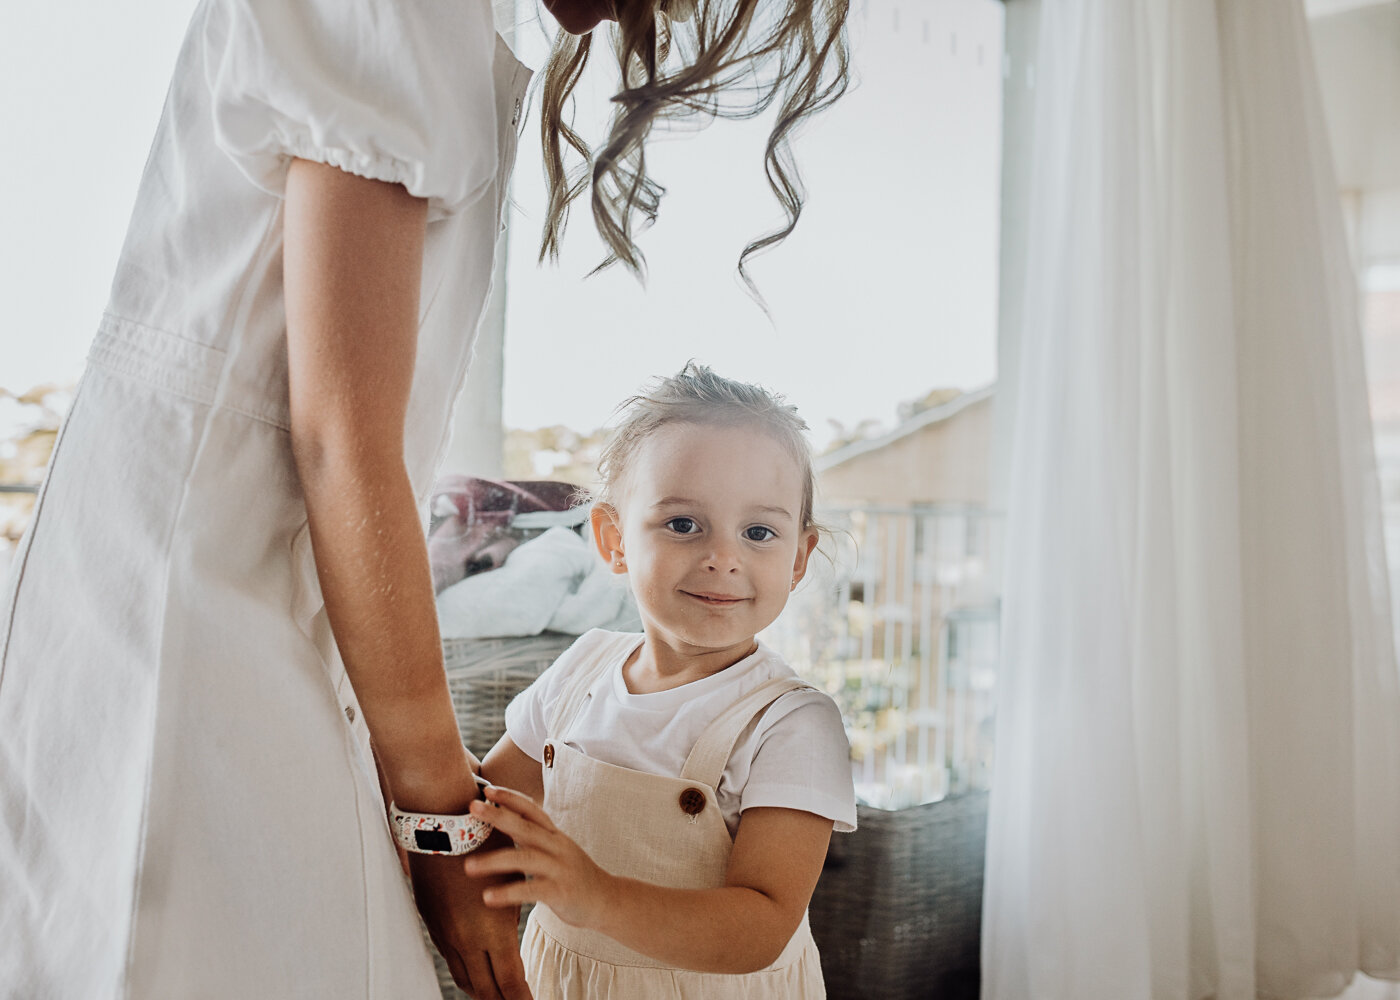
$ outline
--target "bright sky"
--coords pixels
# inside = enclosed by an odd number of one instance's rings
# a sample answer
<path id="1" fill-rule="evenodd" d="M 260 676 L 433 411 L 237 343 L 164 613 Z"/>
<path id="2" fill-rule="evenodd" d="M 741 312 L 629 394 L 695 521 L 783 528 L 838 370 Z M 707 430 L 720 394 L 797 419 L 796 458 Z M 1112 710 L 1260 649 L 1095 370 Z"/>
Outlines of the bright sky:
<path id="1" fill-rule="evenodd" d="M 733 277 L 738 250 L 779 218 L 760 169 L 765 123 L 720 122 L 699 135 L 667 136 L 649 152 L 654 175 L 670 188 L 658 224 L 642 241 L 652 269 L 646 292 L 621 270 L 582 281 L 601 253 L 587 211 L 577 212 L 560 268 L 533 266 L 543 192 L 533 117 L 521 146 L 516 173 L 507 308 L 505 418 L 508 427 L 564 423 L 585 431 L 604 422 L 615 404 L 651 375 L 673 372 L 691 357 L 786 393 L 824 439 L 829 421 L 892 420 L 896 403 L 942 386 L 976 387 L 994 378 L 1001 11 L 996 0 L 858 0 L 852 22 L 858 87 L 797 143 L 810 198 L 800 226 L 785 246 L 758 260 L 753 271 L 775 315 L 770 324 Z M 76 0 L 67 4 L 6 4 L 0 7 L 0 134 L 7 136 L 0 170 L 0 294 L 8 315 L 0 326 L 0 385 L 17 392 L 41 382 L 75 380 L 106 295 L 138 181 L 193 0 L 145 0 L 141 3 Z M 538 26 L 525 25 L 516 39 L 521 58 L 537 68 L 543 61 Z M 594 73 L 581 113 L 604 106 L 611 76 Z"/>

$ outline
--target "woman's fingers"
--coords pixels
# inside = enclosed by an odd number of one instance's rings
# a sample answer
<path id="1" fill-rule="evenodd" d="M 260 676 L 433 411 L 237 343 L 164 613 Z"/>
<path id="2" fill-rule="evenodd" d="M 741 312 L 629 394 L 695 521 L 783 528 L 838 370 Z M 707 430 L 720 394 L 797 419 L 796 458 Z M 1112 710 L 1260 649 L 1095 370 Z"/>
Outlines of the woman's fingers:
<path id="1" fill-rule="evenodd" d="M 463 957 L 468 981 L 457 978 L 456 969 L 453 970 L 457 985 L 474 1000 L 502 1000 L 501 992 L 497 989 L 488 955 L 483 951 L 473 950 Z"/>
<path id="2" fill-rule="evenodd" d="M 455 950 L 446 945 L 442 938 L 429 928 L 429 937 L 434 948 L 444 959 L 455 982 L 461 983 L 466 981 L 466 974 L 465 967 Z"/>
<path id="3" fill-rule="evenodd" d="M 489 952 L 487 956 L 490 962 L 494 981 L 504 1000 L 533 1000 L 527 983 L 519 949 L 513 945 L 504 952 Z"/>

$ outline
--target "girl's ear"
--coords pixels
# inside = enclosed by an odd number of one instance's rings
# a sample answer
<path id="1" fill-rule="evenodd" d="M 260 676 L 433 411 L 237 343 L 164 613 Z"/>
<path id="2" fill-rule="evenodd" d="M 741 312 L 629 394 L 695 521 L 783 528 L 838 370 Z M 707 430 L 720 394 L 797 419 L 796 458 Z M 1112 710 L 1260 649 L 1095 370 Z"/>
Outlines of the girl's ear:
<path id="1" fill-rule="evenodd" d="M 619 512 L 610 503 L 596 502 L 590 512 L 590 524 L 596 549 L 600 555 L 611 566 L 613 573 L 626 574 L 626 566 Z"/>
<path id="2" fill-rule="evenodd" d="M 819 534 L 816 528 L 809 527 L 803 533 L 799 541 L 793 570 L 792 585 L 793 590 L 800 581 L 804 578 L 811 554 L 814 550 L 819 540 Z"/>

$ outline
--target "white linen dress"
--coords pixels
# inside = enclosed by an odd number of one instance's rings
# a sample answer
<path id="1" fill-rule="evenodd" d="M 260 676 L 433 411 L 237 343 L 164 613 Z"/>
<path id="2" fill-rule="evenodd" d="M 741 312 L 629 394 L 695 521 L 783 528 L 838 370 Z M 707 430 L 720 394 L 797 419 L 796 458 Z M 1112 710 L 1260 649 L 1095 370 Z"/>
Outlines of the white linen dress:
<path id="1" fill-rule="evenodd" d="M 204 0 L 193 17 L 144 174 L 105 315 L 0 605 L 0 998 L 436 998 L 435 978 L 385 823 L 366 732 L 323 612 L 290 443 L 282 272 L 282 186 L 292 156 L 324 161 L 365 177 L 398 182 L 430 202 L 417 363 L 407 417 L 406 462 L 416 492 L 425 505 L 485 299 L 527 73 L 495 34 L 486 0 Z"/>

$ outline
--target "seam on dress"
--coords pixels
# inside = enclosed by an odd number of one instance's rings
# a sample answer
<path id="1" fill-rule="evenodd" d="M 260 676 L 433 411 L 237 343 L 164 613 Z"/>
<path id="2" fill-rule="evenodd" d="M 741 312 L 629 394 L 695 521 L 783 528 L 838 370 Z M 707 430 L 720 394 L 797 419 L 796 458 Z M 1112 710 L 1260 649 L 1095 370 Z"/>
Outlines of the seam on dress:
<path id="1" fill-rule="evenodd" d="M 371 914 L 368 871 L 368 848 L 365 826 L 361 809 L 362 791 L 357 779 L 363 761 L 358 749 L 359 744 L 353 726 L 346 726 L 342 750 L 355 801 L 354 815 L 361 862 L 362 911 L 364 916 L 365 952 L 365 997 L 369 1000 L 373 983 L 373 938 L 371 931 Z M 288 613 L 298 633 L 302 635 L 319 665 L 332 701 L 337 706 L 341 704 L 339 685 L 331 683 L 332 673 L 331 665 L 321 653 L 321 648 L 309 629 L 303 626 L 302 619 L 296 612 L 294 596 L 293 605 L 288 608 Z M 288 560 L 295 565 L 295 541 L 302 533 L 304 526 L 293 533 L 293 541 Z M 353 687 L 342 664 L 341 683 L 349 684 L 353 693 Z M 299 568 L 293 564 L 294 573 Z M 333 631 L 330 638 L 335 642 Z M 373 764 L 373 749 L 370 753 Z"/>
<path id="2" fill-rule="evenodd" d="M 154 388 L 180 396 L 198 404 L 206 406 L 210 405 L 209 392 L 204 390 L 195 383 L 176 375 L 170 374 L 159 376 L 151 373 L 142 366 L 130 362 L 105 358 L 90 357 L 90 363 L 94 366 L 110 372 L 148 385 Z"/>
<path id="3" fill-rule="evenodd" d="M 104 314 L 87 357 L 89 365 L 122 374 L 146 384 L 178 394 L 204 405 L 212 403 L 218 384 L 219 375 L 228 358 L 225 351 L 138 321 L 129 320 L 109 312 Z"/>
<path id="4" fill-rule="evenodd" d="M 90 357 L 90 362 L 93 366 L 118 376 L 128 378 L 161 391 L 169 392 L 221 412 L 231 412 L 274 428 L 283 432 L 290 432 L 290 424 L 276 415 L 264 412 L 258 412 L 250 408 L 227 402 L 216 405 L 210 401 L 210 393 L 182 378 L 174 375 L 156 376 L 143 366 L 124 361 L 105 358 Z"/>
<path id="5" fill-rule="evenodd" d="M 0 647 L 0 689 L 3 685 L 17 607 L 30 553 L 43 515 L 50 479 L 57 464 L 68 430 L 69 425 L 82 396 L 87 377 L 86 371 L 75 389 L 73 400 L 51 453 L 47 470 L 36 498 L 31 521 L 25 535 L 24 547 L 14 565 L 12 582 L 5 612 L 5 627 L 3 643 Z"/>
<path id="6" fill-rule="evenodd" d="M 216 408 L 222 411 L 234 413 L 267 425 L 284 432 L 290 433 L 290 423 L 272 414 L 257 412 L 245 407 L 234 404 L 226 403 Z"/>
<path id="7" fill-rule="evenodd" d="M 368 861 L 366 851 L 364 824 L 361 809 L 361 791 L 353 767 L 350 774 L 355 802 L 355 812 L 360 850 L 362 895 L 361 902 L 364 921 L 365 951 L 365 962 L 364 985 L 366 1000 L 370 1000 L 374 982 L 373 965 L 375 948 L 370 930 L 370 905 L 368 881 Z M 354 743 L 355 739 L 353 729 L 347 727 L 346 743 Z M 332 691 L 333 696 L 338 696 L 338 692 Z"/>
<path id="8" fill-rule="evenodd" d="M 125 965 L 121 987 L 121 997 L 131 998 L 131 982 L 137 938 L 137 918 L 140 908 L 150 815 L 150 796 L 157 738 L 159 732 L 162 685 L 166 648 L 168 611 L 170 604 L 171 558 L 179 525 L 185 515 L 193 470 L 203 456 L 209 433 L 212 410 L 206 407 L 199 439 L 187 464 L 179 502 L 171 520 L 164 547 L 166 554 L 162 567 L 163 578 L 160 593 L 158 640 L 155 655 L 155 669 L 152 713 L 148 728 L 145 774 L 142 786 L 142 806 L 134 871 Z"/>
<path id="9" fill-rule="evenodd" d="M 170 602 L 170 551 L 179 524 L 184 516 L 189 499 L 191 478 L 207 450 L 212 424 L 213 404 L 205 412 L 199 438 L 187 465 L 180 497 L 172 519 L 164 569 L 163 598 L 159 609 L 160 621 L 156 660 L 154 707 L 149 727 L 145 774 L 142 789 L 142 805 L 133 876 L 127 945 L 120 994 L 122 1000 L 131 1000 L 131 980 L 134 967 L 137 939 L 137 920 L 141 905 L 151 808 L 150 799 L 156 739 L 159 730 L 161 683 L 164 667 L 167 615 Z M 248 295 L 252 269 L 248 268 L 244 274 L 225 323 L 237 315 Z M 270 238 L 281 218 L 281 211 L 271 213 L 255 258 L 260 259 L 266 252 Z M 225 352 L 213 401 L 227 388 L 229 371 L 228 356 Z"/>
<path id="10" fill-rule="evenodd" d="M 281 155 L 289 166 L 292 159 L 302 159 L 325 164 L 366 179 L 402 184 L 406 188 L 410 187 L 417 171 L 414 164 L 386 155 L 375 156 L 359 153 L 342 146 L 318 145 L 305 133 L 297 132 L 290 134 L 284 134 Z"/>
<path id="11" fill-rule="evenodd" d="M 221 359 L 227 352 L 222 349 L 190 338 L 173 331 L 116 313 L 109 310 L 103 313 L 103 322 L 99 324 L 99 331 L 107 325 L 106 321 L 110 320 L 118 324 L 136 327 L 154 332 L 190 345 L 204 351 L 219 355 Z"/>

